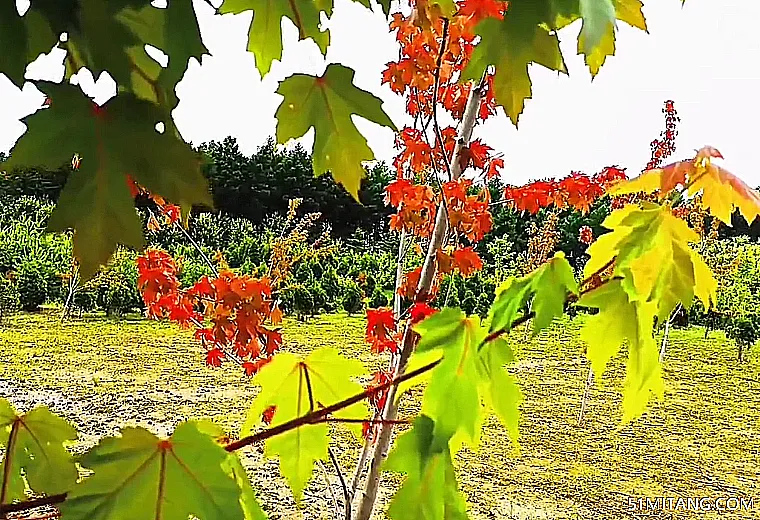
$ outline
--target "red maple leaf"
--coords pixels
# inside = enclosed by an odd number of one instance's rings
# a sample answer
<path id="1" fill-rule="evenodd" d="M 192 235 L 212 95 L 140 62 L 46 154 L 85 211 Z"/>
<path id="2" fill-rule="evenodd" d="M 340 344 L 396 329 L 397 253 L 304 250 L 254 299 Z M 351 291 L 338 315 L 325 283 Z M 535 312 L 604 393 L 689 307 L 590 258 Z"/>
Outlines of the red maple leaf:
<path id="1" fill-rule="evenodd" d="M 206 365 L 218 367 L 221 366 L 221 362 L 225 357 L 225 353 L 221 350 L 217 348 L 214 348 L 206 352 Z"/>
<path id="2" fill-rule="evenodd" d="M 399 348 L 394 337 L 396 325 L 392 309 L 387 308 L 371 309 L 367 309 L 367 326 L 365 338 L 367 342 L 371 345 L 373 352 L 380 353 L 386 350 L 394 352 Z"/>

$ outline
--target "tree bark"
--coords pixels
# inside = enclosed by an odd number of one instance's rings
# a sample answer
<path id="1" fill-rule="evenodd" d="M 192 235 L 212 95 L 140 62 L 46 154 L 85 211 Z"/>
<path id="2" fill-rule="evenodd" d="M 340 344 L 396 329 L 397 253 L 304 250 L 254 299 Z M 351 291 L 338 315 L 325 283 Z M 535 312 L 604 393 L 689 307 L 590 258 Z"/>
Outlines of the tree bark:
<path id="1" fill-rule="evenodd" d="M 387 423 L 382 425 L 373 456 L 363 495 L 353 520 L 369 520 L 375 504 L 379 487 L 381 467 L 387 456 L 391 442 L 393 424 Z M 470 142 L 481 100 L 484 94 L 485 83 L 482 79 L 479 85 L 474 85 L 470 92 L 450 164 L 451 180 L 457 180 L 462 172 L 460 158 L 463 151 Z M 445 205 L 443 201 L 438 206 L 434 228 L 429 244 L 417 289 L 417 300 L 424 298 L 430 291 L 436 270 L 436 252 L 443 244 L 448 231 L 448 218 Z M 402 344 L 394 377 L 403 374 L 414 347 L 414 335 L 410 324 L 407 324 L 403 335 Z M 383 416 L 384 421 L 392 421 L 397 418 L 398 404 L 396 397 L 396 387 L 390 387 Z"/>

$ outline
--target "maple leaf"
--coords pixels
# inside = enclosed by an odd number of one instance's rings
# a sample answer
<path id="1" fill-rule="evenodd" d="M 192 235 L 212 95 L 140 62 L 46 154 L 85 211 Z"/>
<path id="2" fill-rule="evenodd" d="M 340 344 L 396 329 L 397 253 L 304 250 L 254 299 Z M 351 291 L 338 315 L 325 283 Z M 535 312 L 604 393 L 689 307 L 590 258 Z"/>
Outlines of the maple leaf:
<path id="1" fill-rule="evenodd" d="M 210 366 L 220 367 L 222 360 L 226 357 L 224 351 L 216 348 L 209 350 L 206 354 L 206 364 Z"/>
<path id="2" fill-rule="evenodd" d="M 78 439 L 76 431 L 67 421 L 51 413 L 47 407 L 39 406 L 24 414 L 18 415 L 11 404 L 5 399 L 0 398 L 0 444 L 3 448 L 4 454 L 0 468 L 0 504 L 8 504 L 17 500 L 27 500 L 25 479 L 33 492 L 51 495 L 67 492 L 73 487 L 78 477 L 78 471 L 72 456 L 64 447 L 64 443 Z"/>
<path id="3" fill-rule="evenodd" d="M 628 345 L 628 356 L 623 403 L 623 423 L 627 422 L 642 414 L 652 396 L 662 397 L 663 385 L 659 360 L 659 351 L 652 335 L 655 314 L 657 307 L 654 302 L 632 301 L 629 297 L 620 280 L 613 280 L 583 295 L 578 302 L 579 306 L 599 309 L 599 313 L 589 318 L 581 330 L 581 337 L 588 345 L 587 356 L 591 362 L 593 372 L 599 381 L 609 360 L 627 339 Z"/>
<path id="4" fill-rule="evenodd" d="M 135 427 L 122 428 L 120 437 L 110 437 L 102 440 L 81 458 L 80 463 L 95 472 L 71 490 L 60 507 L 62 518 L 87 518 L 93 520 L 110 520 L 120 518 L 162 518 L 168 520 L 186 519 L 189 515 L 202 519 L 220 519 L 239 520 L 244 518 L 239 480 L 230 470 L 230 455 L 215 441 L 216 435 L 209 435 L 202 424 L 187 422 L 179 424 L 169 439 L 160 439 L 143 428 Z"/>
<path id="5" fill-rule="evenodd" d="M 55 46 L 58 41 L 57 35 L 51 29 L 47 21 L 38 11 L 31 9 L 23 17 L 19 16 L 15 2 L 1 2 L 0 7 L 0 48 L 5 49 L 0 54 L 0 73 L 3 73 L 20 88 L 23 87 L 25 72 L 28 64 L 36 59 L 40 54 L 47 53 Z M 12 53 L 7 49 L 13 49 Z"/>
<path id="6" fill-rule="evenodd" d="M 454 264 L 464 278 L 473 273 L 482 269 L 483 267 L 483 262 L 477 253 L 473 249 L 472 247 L 466 247 L 452 251 L 452 257 Z"/>
<path id="7" fill-rule="evenodd" d="M 411 429 L 400 436 L 384 464 L 383 469 L 407 474 L 404 481 L 388 507 L 388 516 L 394 520 L 440 519 L 467 520 L 465 499 L 458 489 L 448 438 L 440 438 L 433 433 L 437 426 L 430 417 L 422 415 L 415 419 Z"/>
<path id="8" fill-rule="evenodd" d="M 520 278 L 510 278 L 498 289 L 496 297 L 489 311 L 489 332 L 495 332 L 501 330 L 510 330 L 519 313 L 525 310 L 529 300 L 533 297 L 532 309 L 535 314 L 533 321 L 534 335 L 551 324 L 554 318 L 561 316 L 564 311 L 564 304 L 568 293 L 578 294 L 578 285 L 574 277 L 572 268 L 562 252 L 557 252 L 553 258 L 528 275 Z"/>
<path id="9" fill-rule="evenodd" d="M 480 399 L 484 399 L 507 428 L 513 441 L 517 441 L 518 406 L 523 398 L 514 380 L 503 367 L 514 359 L 511 349 L 505 341 L 499 339 L 483 344 L 489 332 L 480 325 L 480 318 L 468 318 L 458 309 L 445 308 L 415 325 L 414 329 L 421 337 L 408 365 L 410 369 L 431 361 L 431 355 L 442 352 L 443 358 L 429 374 L 426 388 L 423 395 L 422 412 L 435 420 L 435 437 L 440 438 L 451 438 L 452 447 L 466 441 L 475 446 L 479 441 L 485 411 L 480 405 Z M 460 413 L 450 414 L 451 407 L 455 407 Z"/>
<path id="10" fill-rule="evenodd" d="M 288 18 L 297 27 L 299 40 L 310 38 L 317 44 L 323 54 L 325 54 L 330 41 L 329 31 L 320 31 L 320 12 L 325 12 L 329 18 L 332 13 L 333 2 L 322 0 L 295 0 L 291 2 L 272 2 L 265 0 L 225 0 L 219 9 L 220 14 L 238 14 L 252 9 L 254 13 L 248 35 L 248 50 L 256 57 L 256 65 L 262 76 L 268 73 L 274 60 L 281 60 L 283 47 L 281 26 L 283 17 Z"/>
<path id="11" fill-rule="evenodd" d="M 314 169 L 317 175 L 330 171 L 335 179 L 357 200 L 361 179 L 366 175 L 360 162 L 372 160 L 374 156 L 365 139 L 356 127 L 351 118 L 355 114 L 377 124 L 396 130 L 394 123 L 382 109 L 381 100 L 373 95 L 354 86 L 353 81 L 354 73 L 352 69 L 336 64 L 330 64 L 321 77 L 299 74 L 293 75 L 281 82 L 277 92 L 285 98 L 275 114 L 278 121 L 276 132 L 278 143 L 286 143 L 289 139 L 301 137 L 313 126 L 315 130 L 313 157 Z"/>
<path id="12" fill-rule="evenodd" d="M 277 406 L 272 425 L 276 426 L 324 406 L 328 406 L 364 391 L 363 387 L 351 378 L 367 376 L 361 361 L 345 359 L 334 349 L 324 347 L 313 351 L 304 359 L 289 353 L 279 353 L 257 373 L 252 382 L 261 386 L 261 391 L 256 397 L 249 411 L 241 432 L 241 437 L 250 434 L 259 422 L 263 412 L 270 406 Z M 264 455 L 269 458 L 279 455 L 281 473 L 289 483 L 296 500 L 300 500 L 305 485 L 312 477 L 314 462 L 318 460 L 328 461 L 327 447 L 329 441 L 327 423 L 305 425 L 267 440 Z M 367 417 L 369 413 L 366 403 L 361 401 L 334 413 L 333 417 L 354 419 Z M 361 424 L 349 428 L 361 440 Z"/>
<path id="13" fill-rule="evenodd" d="M 140 41 L 127 49 L 131 67 L 128 84 L 125 78 L 117 82 L 121 85 L 128 85 L 128 89 L 139 98 L 170 108 L 174 107 L 179 102 L 174 88 L 184 75 L 190 58 L 195 58 L 200 61 L 204 54 L 208 54 L 208 50 L 203 43 L 194 8 L 192 3 L 175 1 L 162 8 L 157 8 L 150 4 L 139 7 L 127 6 L 118 12 L 115 18 L 130 30 Z M 163 51 L 169 58 L 167 66 L 163 67 L 145 52 L 145 43 Z M 182 33 L 181 39 L 175 36 Z"/>
<path id="14" fill-rule="evenodd" d="M 653 302 L 660 323 L 667 318 L 680 301 L 688 310 L 696 294 L 707 308 L 716 299 L 717 283 L 712 277 L 703 274 L 710 271 L 697 252 L 692 249 L 688 244 L 699 242 L 699 237 L 685 222 L 674 215 L 668 208 L 645 202 L 643 209 L 633 204 L 612 212 L 601 225 L 613 231 L 600 236 L 587 250 L 590 258 L 584 269 L 584 276 L 589 277 L 615 258 L 614 275 L 623 277 L 622 286 L 627 292 L 631 301 Z"/>
<path id="15" fill-rule="evenodd" d="M 392 309 L 388 308 L 380 308 L 378 309 L 367 309 L 367 326 L 365 339 L 371 346 L 373 352 L 380 353 L 386 350 L 393 352 L 398 351 L 398 345 L 393 337 L 396 330 L 396 325 Z"/>
<path id="16" fill-rule="evenodd" d="M 567 74 L 567 69 L 559 45 L 558 36 L 538 24 L 542 21 L 535 18 L 535 11 L 530 2 L 518 2 L 510 5 L 503 20 L 488 18 L 478 24 L 474 31 L 483 39 L 475 48 L 469 62 L 462 73 L 463 79 L 480 79 L 482 72 L 490 65 L 497 67 L 493 79 L 493 91 L 496 101 L 503 106 L 515 127 L 524 107 L 524 102 L 532 96 L 531 82 L 528 71 L 528 64 L 537 63 L 549 69 Z"/>
<path id="17" fill-rule="evenodd" d="M 499 170 L 504 167 L 504 160 L 501 158 L 496 158 L 490 160 L 488 164 L 488 169 L 486 175 L 486 179 L 491 179 L 497 177 L 499 174 Z"/>
<path id="18" fill-rule="evenodd" d="M 24 119 L 29 128 L 16 144 L 4 167 L 34 164 L 55 168 L 69 161 L 76 152 L 81 156 L 81 167 L 71 175 L 49 220 L 48 229 L 55 232 L 74 227 L 73 249 L 80 265 L 80 274 L 83 280 L 91 278 L 100 266 L 105 264 L 119 243 L 138 249 L 143 249 L 142 224 L 135 210 L 126 175 L 131 174 L 141 184 L 181 205 L 188 211 L 193 204 L 213 205 L 195 152 L 174 133 L 172 125 L 160 134 L 152 127 L 162 116 L 158 108 L 127 93 L 118 96 L 99 108 L 75 86 L 44 83 L 41 87 L 53 100 L 51 106 Z"/>

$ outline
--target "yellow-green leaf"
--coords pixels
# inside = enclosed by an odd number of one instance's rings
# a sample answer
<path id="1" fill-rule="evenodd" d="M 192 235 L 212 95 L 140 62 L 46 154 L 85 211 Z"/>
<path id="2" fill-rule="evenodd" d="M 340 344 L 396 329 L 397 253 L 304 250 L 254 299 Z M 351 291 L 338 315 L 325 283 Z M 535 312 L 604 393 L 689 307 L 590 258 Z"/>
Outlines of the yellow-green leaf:
<path id="1" fill-rule="evenodd" d="M 219 9 L 220 13 L 225 14 L 229 13 L 238 14 L 250 10 L 254 11 L 248 35 L 248 50 L 256 57 L 256 65 L 263 76 L 268 73 L 274 60 L 281 60 L 283 47 L 281 26 L 283 17 L 289 18 L 298 30 L 299 40 L 310 38 L 318 45 L 324 55 L 330 42 L 329 31 L 320 31 L 320 12 L 325 12 L 329 17 L 332 13 L 332 0 L 303 0 L 281 1 L 255 0 L 225 0 Z"/>
<path id="2" fill-rule="evenodd" d="M 457 486 L 456 475 L 452 460 L 448 437 L 439 437 L 434 432 L 439 431 L 431 418 L 424 415 L 416 418 L 411 429 L 400 436 L 396 442 L 384 465 L 385 470 L 405 473 L 404 482 L 390 503 L 388 510 L 389 517 L 394 520 L 467 520 L 466 503 Z"/>
<path id="3" fill-rule="evenodd" d="M 120 520 L 126 518 L 160 518 L 164 520 L 186 520 L 190 514 L 202 520 L 242 520 L 244 516 L 240 501 L 241 490 L 235 477 L 223 468 L 225 464 L 229 467 L 229 455 L 213 438 L 193 423 L 181 423 L 168 440 L 162 440 L 143 428 L 123 428 L 121 436 L 103 439 L 81 458 L 80 463 L 94 472 L 71 490 L 60 508 L 62 517 L 71 520 Z"/>
<path id="4" fill-rule="evenodd" d="M 620 280 L 612 280 L 582 296 L 577 305 L 599 309 L 599 313 L 588 318 L 581 331 L 581 337 L 588 345 L 587 356 L 591 362 L 595 376 L 600 380 L 608 362 L 624 342 L 628 341 L 628 357 L 623 404 L 623 421 L 627 422 L 642 414 L 652 397 L 661 397 L 663 389 L 658 349 L 653 337 L 653 328 L 656 306 L 653 302 L 631 301 Z"/>
<path id="5" fill-rule="evenodd" d="M 365 174 L 362 162 L 374 159 L 374 154 L 352 120 L 354 114 L 377 124 L 396 130 L 394 123 L 383 110 L 381 99 L 353 85 L 354 70 L 338 64 L 330 64 L 321 78 L 300 73 L 291 76 L 282 82 L 276 92 L 285 98 L 276 113 L 277 122 L 276 135 L 279 143 L 303 136 L 313 126 L 315 130 L 313 157 L 313 164 L 316 176 L 330 171 L 334 179 L 339 183 L 357 200 L 361 181 Z"/>
<path id="6" fill-rule="evenodd" d="M 334 349 L 325 347 L 315 350 L 304 359 L 289 353 L 280 353 L 255 376 L 254 383 L 261 386 L 261 391 L 255 399 L 241 432 L 241 437 L 250 434 L 259 423 L 262 412 L 269 406 L 277 406 L 271 426 L 281 424 L 363 392 L 363 386 L 351 379 L 368 375 L 360 361 L 346 359 Z M 327 450 L 329 441 L 327 423 L 300 426 L 290 431 L 267 440 L 265 446 L 265 457 L 279 456 L 281 473 L 288 480 L 296 500 L 300 500 L 305 485 L 311 478 L 315 460 L 327 460 Z M 336 412 L 331 416 L 339 418 L 362 419 L 370 417 L 366 402 L 361 401 Z M 361 424 L 348 426 L 361 439 Z"/>
<path id="7" fill-rule="evenodd" d="M 78 471 L 71 455 L 64 447 L 64 443 L 78 439 L 76 431 L 68 422 L 50 412 L 47 407 L 40 406 L 20 416 L 6 399 L 0 399 L 0 445 L 3 449 L 4 453 L 0 467 L 0 504 L 7 504 L 17 500 L 26 500 L 24 476 L 33 492 L 51 495 L 67 492 L 72 488 L 78 477 Z"/>

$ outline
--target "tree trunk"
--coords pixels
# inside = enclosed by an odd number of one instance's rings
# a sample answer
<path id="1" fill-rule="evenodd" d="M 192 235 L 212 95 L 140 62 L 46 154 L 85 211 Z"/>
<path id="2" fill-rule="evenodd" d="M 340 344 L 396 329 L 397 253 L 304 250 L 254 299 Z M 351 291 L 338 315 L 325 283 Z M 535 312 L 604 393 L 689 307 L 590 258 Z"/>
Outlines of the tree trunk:
<path id="1" fill-rule="evenodd" d="M 365 485 L 365 489 L 355 516 L 354 520 L 369 520 L 375 504 L 380 481 L 380 471 L 389 451 L 393 426 L 390 422 L 396 419 L 398 408 L 395 386 L 391 386 L 388 391 L 383 419 L 388 422 L 382 425 L 372 458 L 369 473 Z M 443 245 L 448 229 L 448 218 L 443 200 L 438 206 L 435 223 L 417 289 L 417 301 L 422 300 L 430 292 L 436 269 L 436 251 Z M 470 141 L 482 97 L 485 82 L 481 80 L 480 84 L 471 89 L 460 129 L 457 138 L 450 165 L 451 180 L 457 180 L 461 174 L 460 156 Z M 402 345 L 394 378 L 402 375 L 414 347 L 414 333 L 408 323 L 403 334 Z"/>

